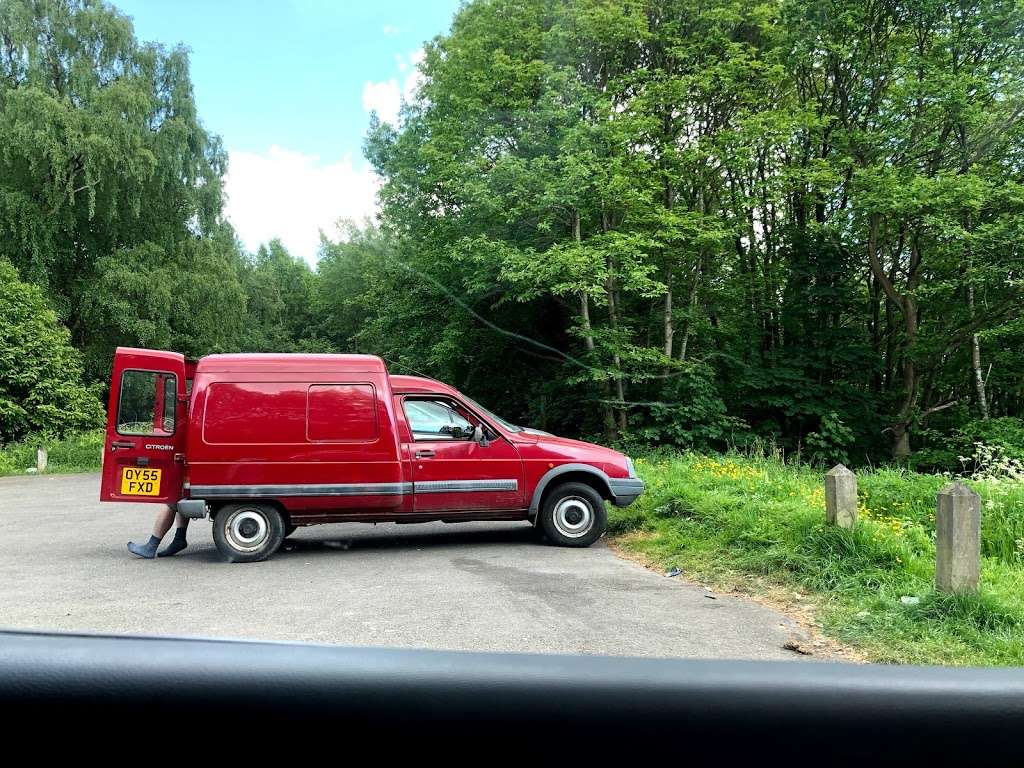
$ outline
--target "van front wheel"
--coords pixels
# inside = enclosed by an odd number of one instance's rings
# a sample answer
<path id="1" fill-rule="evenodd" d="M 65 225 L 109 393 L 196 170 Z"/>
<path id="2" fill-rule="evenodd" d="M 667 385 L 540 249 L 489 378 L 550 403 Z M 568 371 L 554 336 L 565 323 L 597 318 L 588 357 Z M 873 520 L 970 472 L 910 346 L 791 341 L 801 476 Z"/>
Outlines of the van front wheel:
<path id="1" fill-rule="evenodd" d="M 604 533 L 607 523 L 607 513 L 603 499 L 592 487 L 584 483 L 568 482 L 558 486 L 547 495 L 540 513 L 540 524 L 547 537 L 556 545 L 570 547 L 587 547 L 594 543 Z"/>
<path id="2" fill-rule="evenodd" d="M 285 525 L 280 513 L 272 505 L 253 503 L 228 504 L 217 512 L 213 524 L 214 540 L 219 551 L 230 562 L 254 562 L 264 560 L 278 549 L 285 536 Z"/>

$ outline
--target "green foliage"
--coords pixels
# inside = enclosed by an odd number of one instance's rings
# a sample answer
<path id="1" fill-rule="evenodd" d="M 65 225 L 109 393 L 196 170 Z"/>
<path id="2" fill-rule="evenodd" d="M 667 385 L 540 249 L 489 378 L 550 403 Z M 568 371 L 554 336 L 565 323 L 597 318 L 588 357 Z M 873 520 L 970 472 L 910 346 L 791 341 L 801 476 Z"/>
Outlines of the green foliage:
<path id="1" fill-rule="evenodd" d="M 807 435 L 805 441 L 807 458 L 812 462 L 818 464 L 850 463 L 849 456 L 845 448 L 854 443 L 855 435 L 853 431 L 842 422 L 837 413 L 834 411 L 822 416 L 818 430 Z"/>
<path id="2" fill-rule="evenodd" d="M 101 454 L 105 446 L 105 430 L 98 429 L 57 438 L 50 435 L 36 435 L 0 447 L 0 476 L 21 474 L 36 467 L 36 450 L 41 445 L 46 445 L 48 456 L 46 474 L 87 472 L 99 470 Z"/>
<path id="3" fill-rule="evenodd" d="M 37 287 L 20 281 L 14 267 L 0 259 L 0 444 L 19 439 L 33 432 L 43 432 L 58 436 L 100 425 L 103 417 L 96 389 L 82 385 L 82 356 L 70 345 L 68 332 L 58 323 L 56 315 L 49 307 L 41 290 Z"/>
<path id="4" fill-rule="evenodd" d="M 1005 350 L 1021 337 L 1023 255 L 1017 246 L 1024 209 L 1024 124 L 1015 106 L 1024 96 L 1024 10 L 1011 0 L 927 4 L 843 2 L 826 7 L 811 0 L 613 5 L 597 0 L 571 4 L 477 0 L 459 10 L 450 33 L 429 43 L 422 68 L 424 83 L 397 128 L 377 122 L 367 138 L 367 154 L 383 178 L 381 227 L 400 266 L 380 264 L 347 284 L 368 293 L 363 329 L 346 331 L 372 350 L 398 351 L 409 367 L 445 372 L 459 386 L 481 385 L 457 359 L 463 346 L 475 349 L 479 368 L 514 378 L 513 390 L 541 392 L 529 355 L 548 358 L 544 381 L 565 386 L 557 423 L 577 433 L 682 447 L 749 441 L 737 426 L 819 462 L 874 460 L 932 442 L 928 418 L 963 423 L 977 394 L 970 346 L 977 333 L 981 360 L 1006 367 L 990 376 L 988 397 L 997 415 L 1019 415 L 1024 358 Z M 439 300 L 453 309 L 439 318 L 430 309 Z M 690 362 L 675 384 L 665 378 Z"/>
<path id="5" fill-rule="evenodd" d="M 323 243 L 316 271 L 273 241 L 246 255 L 222 216 L 226 152 L 197 117 L 186 50 L 139 42 L 128 18 L 101 0 L 8 0 L 0 5 L 0 252 L 23 279 L 41 287 L 83 358 L 85 380 L 104 382 L 117 344 L 176 349 L 192 356 L 228 350 L 355 351 L 382 354 L 398 372 L 416 371 L 445 379 L 517 422 L 610 442 L 699 449 L 770 442 L 786 454 L 815 462 L 873 463 L 893 457 L 919 468 L 957 471 L 978 442 L 1019 458 L 1024 372 L 1024 112 L 1024 9 L 1017 0 L 910 1 L 724 0 L 633 3 L 472 0 L 458 10 L 449 31 L 426 44 L 419 87 L 395 127 L 372 119 L 365 153 L 382 178 L 380 221 Z"/>
<path id="6" fill-rule="evenodd" d="M 227 159 L 218 139 L 206 133 L 197 117 L 185 50 L 137 42 L 128 18 L 100 0 L 7 0 L 0 7 L 0 254 L 16 266 L 23 278 L 42 286 L 85 358 L 87 378 L 102 381 L 108 376 L 113 348 L 119 344 L 164 347 L 191 353 L 237 348 L 247 308 L 238 274 L 243 262 L 232 232 L 222 221 L 222 181 Z"/>
<path id="7" fill-rule="evenodd" d="M 665 568 L 677 566 L 702 581 L 754 593 L 781 588 L 790 596 L 796 589 L 814 607 L 825 632 L 865 652 L 872 660 L 913 663 L 1021 665 L 1024 661 L 1024 558 L 1004 555 L 997 544 L 1001 532 L 989 526 L 987 499 L 999 495 L 998 483 L 977 481 L 971 484 L 984 496 L 982 586 L 979 596 L 937 594 L 934 590 L 934 495 L 945 479 L 897 470 L 858 473 L 862 507 L 858 524 L 852 531 L 825 525 L 823 479 L 820 470 L 784 464 L 776 458 L 686 455 L 637 460 L 638 471 L 648 484 L 648 490 L 632 507 L 610 511 L 610 526 L 618 545 L 642 554 Z M 1024 498 L 1016 493 L 1005 501 L 1005 517 L 1019 526 L 1024 522 Z M 917 606 L 902 603 L 904 595 L 921 599 Z"/>
<path id="8" fill-rule="evenodd" d="M 246 263 L 242 273 L 242 281 L 249 309 L 242 345 L 245 349 L 256 351 L 330 351 L 315 336 L 315 302 L 317 287 L 315 274 L 304 260 L 289 254 L 279 239 L 273 239 L 266 245 L 261 246 L 253 258 Z"/>
<path id="9" fill-rule="evenodd" d="M 626 439 L 637 441 L 646 446 L 666 446 L 701 449 L 716 448 L 723 449 L 732 442 L 736 433 L 745 430 L 746 425 L 736 418 L 727 415 L 725 406 L 715 387 L 713 371 L 707 366 L 693 363 L 675 363 L 659 392 L 660 400 L 639 404 L 631 420 L 631 431 Z"/>
<path id="10" fill-rule="evenodd" d="M 988 419 L 974 419 L 945 431 L 933 430 L 926 433 L 927 445 L 912 458 L 912 466 L 921 471 L 973 471 L 975 462 L 975 455 L 979 445 L 989 446 L 998 450 L 1001 455 L 1008 459 L 1024 462 L 1024 419 L 1006 416 Z"/>

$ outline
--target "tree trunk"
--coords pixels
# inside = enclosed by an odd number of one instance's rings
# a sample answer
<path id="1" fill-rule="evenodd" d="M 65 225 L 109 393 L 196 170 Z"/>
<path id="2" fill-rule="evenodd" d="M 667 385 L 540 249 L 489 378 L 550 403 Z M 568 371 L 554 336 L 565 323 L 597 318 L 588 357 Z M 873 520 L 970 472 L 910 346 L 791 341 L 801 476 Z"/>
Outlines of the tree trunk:
<path id="1" fill-rule="evenodd" d="M 690 334 L 692 318 L 696 308 L 698 291 L 702 270 L 702 263 L 698 262 L 695 274 L 691 283 L 688 299 L 687 310 L 687 316 L 684 322 L 682 343 L 680 347 L 679 360 L 684 361 L 686 360 L 688 348 L 688 341 Z"/>
<path id="2" fill-rule="evenodd" d="M 983 420 L 988 420 L 990 415 L 985 386 L 985 382 L 982 370 L 979 335 L 974 332 L 971 337 L 972 362 L 974 382 L 977 394 L 979 406 Z M 975 317 L 974 290 L 973 285 L 969 284 L 967 290 L 970 321 L 973 322 Z"/>
<path id="3" fill-rule="evenodd" d="M 627 430 L 627 423 L 624 384 L 619 353 L 616 349 L 613 353 L 613 363 L 615 371 L 615 385 L 617 404 L 616 410 L 617 418 L 617 427 L 620 433 Z M 617 330 L 618 325 L 617 302 L 610 277 L 607 287 L 607 293 L 609 308 L 609 320 L 613 331 Z"/>
<path id="4" fill-rule="evenodd" d="M 595 344 L 589 310 L 589 297 L 583 290 L 580 294 L 580 320 L 586 350 L 591 353 L 595 351 Z M 611 404 L 607 401 L 610 397 L 610 389 L 607 380 L 603 380 L 603 386 L 606 401 L 603 405 L 603 418 L 606 435 L 610 440 L 615 439 L 615 422 Z M 574 240 L 578 245 L 581 241 L 581 225 L 579 212 L 574 210 L 572 214 L 572 227 Z"/>
<path id="5" fill-rule="evenodd" d="M 671 257 L 666 257 L 666 293 L 664 303 L 664 313 L 663 317 L 664 339 L 663 353 L 667 359 L 671 360 L 673 353 L 674 331 L 673 302 L 673 285 L 674 271 Z M 674 205 L 675 192 L 671 183 L 666 181 L 664 193 L 664 205 L 666 210 L 671 210 Z M 668 376 L 669 370 L 666 365 L 663 369 L 663 376 Z"/>
<path id="6" fill-rule="evenodd" d="M 903 297 L 902 305 L 906 338 L 903 363 L 903 383 L 904 397 L 894 429 L 893 454 L 896 459 L 904 459 L 910 455 L 909 433 L 917 403 L 917 376 L 916 365 L 910 352 L 916 340 L 917 328 L 917 309 L 915 300 L 909 295 Z"/>
<path id="7" fill-rule="evenodd" d="M 618 292 L 615 285 L 611 260 L 611 256 L 607 256 L 608 277 L 605 286 L 608 304 L 610 326 L 613 333 L 613 363 L 615 374 L 615 385 L 617 404 L 616 412 L 617 420 L 617 428 L 620 433 L 627 430 L 627 420 L 625 400 L 625 388 L 621 364 L 621 360 L 618 350 L 618 343 L 617 333 L 619 326 L 618 303 Z M 602 230 L 607 233 L 611 227 L 607 214 L 602 212 Z"/>
<path id="8" fill-rule="evenodd" d="M 665 356 L 671 359 L 673 354 L 673 339 L 674 335 L 673 318 L 673 274 L 670 268 L 666 282 L 666 291 L 664 303 L 664 346 L 663 351 Z"/>
<path id="9" fill-rule="evenodd" d="M 698 255 L 694 270 L 693 278 L 690 285 L 687 306 L 687 313 L 684 321 L 683 334 L 679 355 L 679 361 L 686 361 L 691 326 L 696 306 L 698 289 L 703 269 L 703 250 Z M 697 203 L 699 212 L 702 216 L 708 212 L 703 190 L 699 188 L 697 192 Z"/>
<path id="10" fill-rule="evenodd" d="M 893 435 L 891 450 L 895 458 L 903 459 L 910 455 L 910 431 L 918 398 L 918 387 L 917 372 L 913 354 L 918 328 L 918 310 L 913 294 L 920 264 L 920 256 L 916 239 L 912 239 L 910 264 L 907 273 L 907 294 L 900 294 L 896 289 L 893 281 L 884 269 L 879 258 L 879 241 L 881 226 L 881 215 L 876 213 L 871 215 L 869 223 L 868 254 L 871 270 L 886 295 L 901 312 L 904 326 L 904 342 L 902 352 L 902 378 L 903 400 L 891 428 Z"/>
<path id="11" fill-rule="evenodd" d="M 881 296 L 879 283 L 872 274 L 869 279 L 870 291 L 872 348 L 876 359 L 882 360 L 881 327 Z M 882 392 L 882 372 L 880 367 L 876 367 L 872 379 L 872 389 L 876 394 Z"/>

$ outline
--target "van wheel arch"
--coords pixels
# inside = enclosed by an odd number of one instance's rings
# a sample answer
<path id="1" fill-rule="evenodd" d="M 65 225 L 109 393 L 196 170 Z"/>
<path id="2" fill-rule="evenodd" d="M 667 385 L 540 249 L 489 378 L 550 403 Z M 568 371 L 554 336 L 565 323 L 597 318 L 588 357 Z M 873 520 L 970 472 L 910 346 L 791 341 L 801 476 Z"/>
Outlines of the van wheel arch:
<path id="1" fill-rule="evenodd" d="M 541 512 L 547 499 L 558 487 L 567 483 L 583 483 L 593 488 L 604 501 L 611 501 L 613 497 L 607 482 L 595 469 L 582 469 L 572 468 L 549 476 L 547 480 L 542 479 L 543 486 L 531 505 L 531 516 L 534 527 L 538 527 Z M 560 468 L 555 468 L 554 472 Z"/>
<path id="2" fill-rule="evenodd" d="M 274 507 L 281 516 L 284 526 L 284 537 L 286 538 L 292 535 L 298 527 L 293 523 L 289 512 L 279 501 L 272 499 L 260 499 L 259 502 Z M 219 510 L 229 505 L 246 501 L 253 501 L 250 499 L 232 499 L 221 502 L 218 502 L 215 506 L 211 504 L 209 519 L 213 522 Z"/>
<path id="3" fill-rule="evenodd" d="M 230 505 L 241 503 L 250 502 L 263 504 L 274 507 L 281 516 L 286 529 L 294 529 L 289 512 L 280 502 L 274 499 L 229 499 L 222 501 L 218 501 L 215 505 L 210 502 L 210 513 L 209 518 L 212 522 L 221 509 Z"/>

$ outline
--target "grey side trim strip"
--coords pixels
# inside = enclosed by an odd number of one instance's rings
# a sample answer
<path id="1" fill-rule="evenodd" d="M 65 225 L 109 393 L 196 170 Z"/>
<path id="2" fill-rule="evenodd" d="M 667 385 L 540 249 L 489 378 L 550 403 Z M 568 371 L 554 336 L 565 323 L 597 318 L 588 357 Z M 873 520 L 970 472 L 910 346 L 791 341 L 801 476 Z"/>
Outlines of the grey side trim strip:
<path id="1" fill-rule="evenodd" d="M 473 492 L 478 491 L 505 491 L 514 492 L 518 490 L 518 481 L 514 479 L 489 479 L 483 480 L 426 481 L 414 482 L 415 493 Z"/>
<path id="2" fill-rule="evenodd" d="M 268 485 L 192 485 L 189 490 L 191 496 L 202 498 L 246 498 L 279 497 L 338 496 L 385 495 L 406 495 L 412 493 L 412 483 L 404 482 L 394 483 L 320 484 Z"/>

